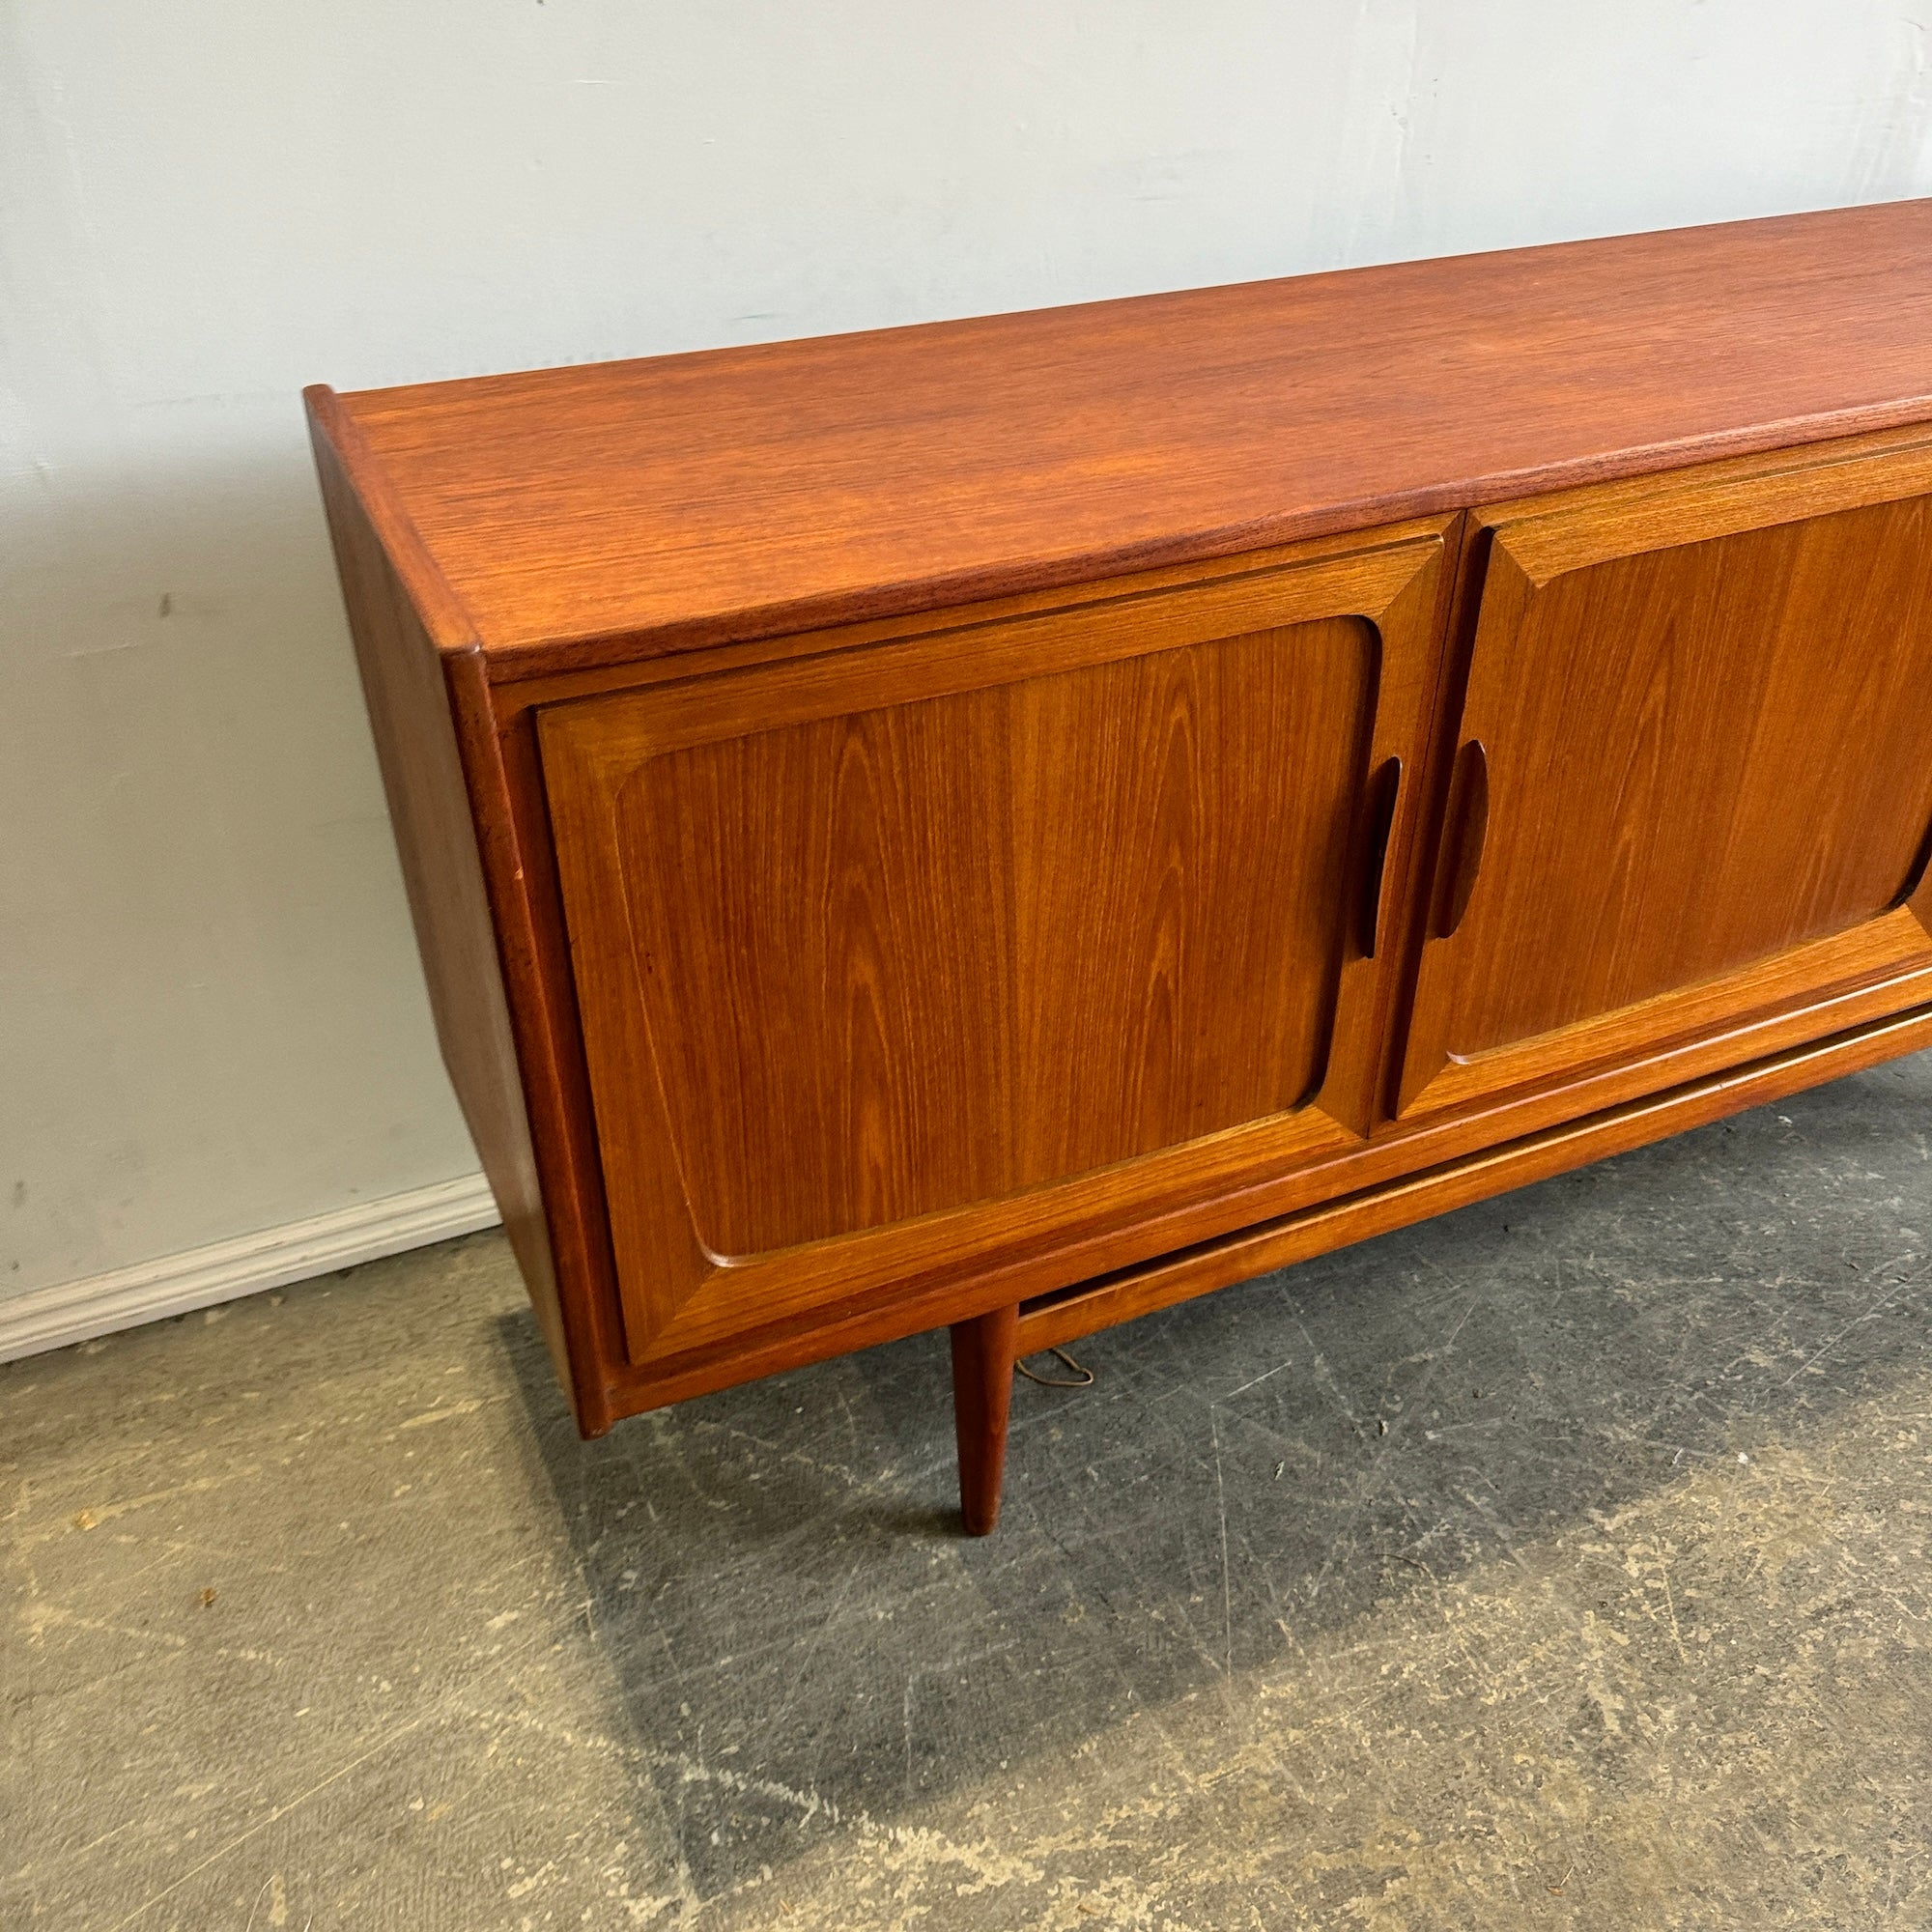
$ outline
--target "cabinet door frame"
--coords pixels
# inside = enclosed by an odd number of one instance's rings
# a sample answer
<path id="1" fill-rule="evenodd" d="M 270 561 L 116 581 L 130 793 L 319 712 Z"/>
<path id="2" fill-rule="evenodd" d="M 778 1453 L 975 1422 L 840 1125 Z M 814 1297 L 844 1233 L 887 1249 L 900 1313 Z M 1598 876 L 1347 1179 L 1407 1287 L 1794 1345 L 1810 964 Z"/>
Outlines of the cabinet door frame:
<path id="1" fill-rule="evenodd" d="M 628 1358 L 635 1369 L 668 1374 L 678 1359 L 944 1280 L 999 1274 L 1014 1298 L 1069 1285 L 1093 1267 L 1064 1259 L 1075 1246 L 1162 1216 L 1198 1206 L 1203 1239 L 1241 1224 L 1243 1187 L 1366 1144 L 1386 1076 L 1390 1011 L 1407 942 L 1425 757 L 1437 694 L 1456 518 L 1445 516 L 1080 589 L 1022 611 L 946 611 L 894 637 L 791 654 L 779 639 L 766 661 L 655 681 L 541 704 L 535 716 L 580 1010 L 607 1022 L 582 1028 Z M 1375 957 L 1363 956 L 1351 919 L 1322 1081 L 1311 1104 L 1020 1193 L 742 1258 L 706 1250 L 685 1196 L 641 1004 L 623 984 L 635 967 L 598 906 L 622 908 L 625 889 L 608 799 L 640 760 L 682 746 L 991 686 L 1283 626 L 1341 617 L 1365 619 L 1379 637 L 1378 676 L 1366 767 L 1371 776 L 1394 757 L 1403 767 L 1380 872 Z M 1142 1260 L 1129 1237 L 1118 1258 Z"/>
<path id="2" fill-rule="evenodd" d="M 1405 1127 L 1513 1102 L 1621 1070 L 1620 1091 L 1643 1093 L 1915 1005 L 1932 996 L 1932 867 L 1893 908 L 1842 932 L 1800 944 L 1752 965 L 1461 1059 L 1447 1050 L 1455 983 L 1447 952 L 1469 928 L 1439 938 L 1434 929 L 1457 887 L 1457 760 L 1486 725 L 1467 696 L 1488 640 L 1512 634 L 1533 595 L 1563 574 L 1622 558 L 1932 494 L 1932 426 L 1918 426 L 1486 506 L 1472 514 L 1462 649 L 1452 695 L 1456 715 L 1438 742 L 1447 796 L 1434 829 L 1430 885 L 1407 1016 L 1396 1053 L 1395 1118 Z M 1467 896 L 1472 906 L 1483 891 L 1480 867 Z M 1492 743 L 1490 758 L 1507 757 L 1507 747 Z"/>

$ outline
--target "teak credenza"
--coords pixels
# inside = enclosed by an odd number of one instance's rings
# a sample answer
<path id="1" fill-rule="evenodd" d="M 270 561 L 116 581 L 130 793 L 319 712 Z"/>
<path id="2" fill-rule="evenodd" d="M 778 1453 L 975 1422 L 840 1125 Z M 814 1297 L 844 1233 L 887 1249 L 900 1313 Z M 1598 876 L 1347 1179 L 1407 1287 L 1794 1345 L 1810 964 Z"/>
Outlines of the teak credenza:
<path id="1" fill-rule="evenodd" d="M 581 1428 L 920 1329 L 951 1325 L 965 1522 L 994 1524 L 1014 1356 L 1932 1043 L 1932 201 L 1159 296 L 931 327 L 307 399 L 334 542 L 443 1051 Z"/>

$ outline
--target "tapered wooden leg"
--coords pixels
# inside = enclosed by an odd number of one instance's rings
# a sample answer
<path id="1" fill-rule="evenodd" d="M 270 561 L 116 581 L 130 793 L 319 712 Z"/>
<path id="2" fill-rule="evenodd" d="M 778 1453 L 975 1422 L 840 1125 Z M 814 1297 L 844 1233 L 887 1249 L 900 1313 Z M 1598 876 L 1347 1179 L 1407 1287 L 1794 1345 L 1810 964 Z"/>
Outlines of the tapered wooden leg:
<path id="1" fill-rule="evenodd" d="M 1013 1374 L 1018 1308 L 1015 1304 L 951 1326 L 951 1340 L 962 1517 L 967 1534 L 983 1536 L 994 1529 L 999 1514 Z"/>

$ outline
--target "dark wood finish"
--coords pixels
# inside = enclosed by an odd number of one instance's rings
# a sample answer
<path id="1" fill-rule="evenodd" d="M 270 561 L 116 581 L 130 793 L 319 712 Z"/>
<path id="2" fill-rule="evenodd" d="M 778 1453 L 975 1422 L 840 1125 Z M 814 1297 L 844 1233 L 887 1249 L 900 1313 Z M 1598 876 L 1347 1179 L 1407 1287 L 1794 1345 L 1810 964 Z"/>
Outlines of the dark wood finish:
<path id="1" fill-rule="evenodd" d="M 1000 1511 L 1019 1308 L 1009 1303 L 978 1317 L 952 1324 L 950 1331 L 962 1521 L 968 1535 L 986 1535 L 995 1528 Z"/>
<path id="2" fill-rule="evenodd" d="M 1932 759 L 1924 741 L 1932 423 L 1932 204 L 1901 205 L 854 337 L 341 398 L 310 391 L 318 457 L 440 1038 L 582 1427 L 898 1335 L 952 1327 L 968 1526 L 991 1527 L 1013 1350 L 1033 1349 L 1922 1044 L 1932 1027 Z"/>
<path id="3" fill-rule="evenodd" d="M 1480 738 L 1471 737 L 1459 748 L 1454 764 L 1443 836 L 1442 859 L 1437 875 L 1436 903 L 1429 936 L 1443 939 L 1452 938 L 1460 927 L 1472 895 L 1487 846 L 1490 809 L 1488 752 Z"/>

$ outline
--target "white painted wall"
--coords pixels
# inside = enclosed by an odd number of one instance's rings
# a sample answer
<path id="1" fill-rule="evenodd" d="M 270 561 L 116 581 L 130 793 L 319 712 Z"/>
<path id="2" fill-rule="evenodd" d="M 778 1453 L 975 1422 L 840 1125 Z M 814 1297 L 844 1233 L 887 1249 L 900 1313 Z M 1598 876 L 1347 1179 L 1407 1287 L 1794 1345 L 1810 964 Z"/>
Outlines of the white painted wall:
<path id="1" fill-rule="evenodd" d="M 768 0 L 0 0 L 0 1298 L 465 1175 L 474 1162 L 436 1057 L 300 426 L 298 387 L 317 379 L 347 387 L 800 334 L 1932 191 L 1924 0 L 859 0 L 805 6 Z"/>

